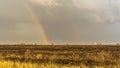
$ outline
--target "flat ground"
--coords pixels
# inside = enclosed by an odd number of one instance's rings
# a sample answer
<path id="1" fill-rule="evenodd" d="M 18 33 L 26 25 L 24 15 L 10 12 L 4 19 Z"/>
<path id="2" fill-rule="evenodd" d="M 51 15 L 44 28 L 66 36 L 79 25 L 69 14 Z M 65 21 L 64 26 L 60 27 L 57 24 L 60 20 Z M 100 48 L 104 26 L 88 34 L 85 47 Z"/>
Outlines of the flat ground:
<path id="1" fill-rule="evenodd" d="M 77 65 L 81 64 L 90 65 L 115 65 L 120 64 L 120 46 L 118 45 L 97 45 L 99 46 L 91 45 L 0 45 L 0 55 L 2 58 L 2 59 L 6 60 L 19 61 L 23 62 L 24 61 L 28 61 L 36 63 L 45 63 L 52 62 L 58 64 L 63 64 L 67 65 L 65 64 Z"/>

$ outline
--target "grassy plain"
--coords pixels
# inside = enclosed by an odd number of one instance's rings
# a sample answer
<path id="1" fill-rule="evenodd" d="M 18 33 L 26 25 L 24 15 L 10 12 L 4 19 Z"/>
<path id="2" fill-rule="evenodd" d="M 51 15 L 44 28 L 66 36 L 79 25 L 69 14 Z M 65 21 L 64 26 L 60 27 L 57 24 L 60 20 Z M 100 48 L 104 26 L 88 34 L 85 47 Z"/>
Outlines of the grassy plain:
<path id="1" fill-rule="evenodd" d="M 120 68 L 120 46 L 118 45 L 97 45 L 99 46 L 93 45 L 0 45 L 0 68 Z"/>

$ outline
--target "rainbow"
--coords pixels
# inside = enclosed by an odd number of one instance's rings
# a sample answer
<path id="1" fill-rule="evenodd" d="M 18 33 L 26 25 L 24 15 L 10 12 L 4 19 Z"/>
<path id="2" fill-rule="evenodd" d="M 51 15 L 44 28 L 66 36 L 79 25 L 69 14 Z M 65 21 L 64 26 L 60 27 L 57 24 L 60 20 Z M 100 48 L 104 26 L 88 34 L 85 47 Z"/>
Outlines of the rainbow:
<path id="1" fill-rule="evenodd" d="M 22 0 L 25 5 L 25 8 L 26 6 L 29 11 L 32 17 L 35 22 L 36 23 L 40 26 L 39 29 L 40 29 L 40 33 L 42 37 L 42 40 L 45 42 L 42 42 L 46 45 L 49 45 L 50 43 L 48 38 L 46 34 L 44 28 L 43 30 L 42 24 L 41 24 L 39 19 L 36 13 L 34 12 L 29 3 L 27 0 Z"/>

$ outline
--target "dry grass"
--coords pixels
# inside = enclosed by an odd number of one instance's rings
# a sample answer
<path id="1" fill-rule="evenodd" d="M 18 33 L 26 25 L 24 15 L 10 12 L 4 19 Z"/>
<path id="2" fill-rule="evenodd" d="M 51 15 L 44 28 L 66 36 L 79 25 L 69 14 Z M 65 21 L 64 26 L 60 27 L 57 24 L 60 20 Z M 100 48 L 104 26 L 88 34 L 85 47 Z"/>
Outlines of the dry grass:
<path id="1" fill-rule="evenodd" d="M 80 64 L 79 66 L 71 65 L 63 65 L 51 63 L 40 63 L 42 64 L 28 62 L 21 62 L 23 63 L 16 61 L 17 62 L 9 61 L 0 61 L 0 68 L 120 68 L 120 65 L 113 65 L 99 66 L 94 65 L 96 66 L 87 66 L 84 64 Z"/>
<path id="2" fill-rule="evenodd" d="M 1 54 L 0 68 L 120 68 L 120 53 L 119 55 L 120 50 L 120 46 L 10 46 L 4 47 L 6 46 L 0 46 L 0 56 Z"/>

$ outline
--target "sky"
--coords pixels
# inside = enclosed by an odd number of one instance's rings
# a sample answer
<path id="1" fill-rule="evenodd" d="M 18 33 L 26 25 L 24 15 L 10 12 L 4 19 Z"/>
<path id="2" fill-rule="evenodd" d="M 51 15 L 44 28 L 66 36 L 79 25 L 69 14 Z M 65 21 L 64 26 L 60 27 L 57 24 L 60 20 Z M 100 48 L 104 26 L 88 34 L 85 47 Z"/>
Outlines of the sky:
<path id="1" fill-rule="evenodd" d="M 26 0 L 27 3 L 24 2 L 24 0 L 10 0 L 12 1 L 6 0 L 0 0 L 0 43 L 22 43 L 20 42 L 31 43 L 44 44 L 41 36 L 39 31 L 40 31 L 39 27 L 40 28 L 39 24 L 34 22 L 33 18 L 30 14 L 31 11 L 27 9 L 26 4 L 28 3 L 35 15 L 37 16 L 43 27 L 50 42 L 57 44 L 74 43 L 74 44 L 81 43 L 91 43 L 95 42 L 106 43 L 119 43 L 120 41 L 120 36 L 119 38 L 120 32 L 120 0 Z"/>

